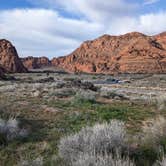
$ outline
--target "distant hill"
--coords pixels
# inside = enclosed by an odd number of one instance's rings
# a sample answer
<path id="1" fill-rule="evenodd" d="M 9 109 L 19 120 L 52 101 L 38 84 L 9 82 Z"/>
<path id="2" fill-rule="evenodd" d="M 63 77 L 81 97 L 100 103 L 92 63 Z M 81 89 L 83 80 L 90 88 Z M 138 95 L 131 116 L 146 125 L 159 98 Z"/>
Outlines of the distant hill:
<path id="1" fill-rule="evenodd" d="M 37 69 L 45 67 L 51 66 L 51 61 L 46 57 L 35 57 L 29 56 L 25 58 L 21 58 L 22 62 L 26 68 L 31 69 Z"/>

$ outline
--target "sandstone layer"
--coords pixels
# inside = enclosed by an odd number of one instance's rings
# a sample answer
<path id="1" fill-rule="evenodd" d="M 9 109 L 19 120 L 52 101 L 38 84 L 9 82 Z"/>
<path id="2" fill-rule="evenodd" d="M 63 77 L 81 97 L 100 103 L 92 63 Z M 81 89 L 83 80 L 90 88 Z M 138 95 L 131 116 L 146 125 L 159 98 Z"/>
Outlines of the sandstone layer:
<path id="1" fill-rule="evenodd" d="M 16 72 L 20 73 L 21 72 L 27 72 L 27 70 L 23 65 L 19 57 L 15 48 L 8 40 L 3 39 L 1 40 L 0 41 L 0 64 L 6 71 L 7 72 L 12 72 L 12 73 Z"/>
<path id="2" fill-rule="evenodd" d="M 84 42 L 82 45 L 70 54 L 66 56 L 58 58 L 54 58 L 52 61 L 52 65 L 63 69 L 70 72 L 75 72 L 98 73 L 104 73 L 108 74 L 123 73 L 166 73 L 166 33 L 162 33 L 158 35 L 152 36 L 148 36 L 137 32 L 134 32 L 123 35 L 117 36 L 104 35 L 94 40 Z"/>
<path id="3" fill-rule="evenodd" d="M 27 69 L 36 69 L 50 66 L 51 64 L 51 63 L 47 57 L 36 57 L 28 56 L 30 57 L 22 58 L 21 59 L 24 65 Z"/>

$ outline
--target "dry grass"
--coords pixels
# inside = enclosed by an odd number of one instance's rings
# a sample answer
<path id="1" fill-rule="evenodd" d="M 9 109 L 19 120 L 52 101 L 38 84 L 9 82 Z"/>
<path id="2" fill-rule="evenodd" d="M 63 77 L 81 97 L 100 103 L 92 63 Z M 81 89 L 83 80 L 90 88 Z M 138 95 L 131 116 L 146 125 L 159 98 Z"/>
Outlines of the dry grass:
<path id="1" fill-rule="evenodd" d="M 158 111 L 159 110 L 165 110 L 166 108 L 166 93 L 164 94 L 163 94 L 159 96 L 156 98 L 157 104 Z"/>
<path id="2" fill-rule="evenodd" d="M 95 82 L 109 78 L 111 76 L 101 75 L 96 75 L 94 80 L 94 75 L 77 75 L 59 74 L 51 73 L 50 76 L 54 78 L 55 82 L 37 83 L 42 79 L 46 78 L 46 74 L 38 73 L 29 73 L 27 74 L 14 74 L 19 81 L 0 81 L 0 106 L 5 108 L 3 112 L 0 110 L 0 114 L 6 114 L 2 119 L 9 119 L 7 115 L 16 114 L 19 112 L 19 119 L 22 125 L 30 128 L 28 137 L 24 139 L 15 139 L 11 141 L 8 141 L 8 144 L 3 146 L 0 151 L 0 165 L 5 166 L 11 166 L 16 165 L 20 158 L 20 153 L 21 153 L 23 160 L 30 163 L 41 155 L 43 159 L 43 165 L 51 165 L 49 162 L 54 154 L 58 157 L 58 144 L 60 139 L 65 135 L 69 135 L 72 133 L 82 132 L 81 128 L 84 128 L 85 132 L 92 132 L 93 137 L 89 134 L 85 134 L 85 139 L 95 140 L 93 146 L 96 147 L 96 151 L 98 151 L 98 144 L 100 145 L 101 149 L 118 147 L 122 145 L 126 146 L 126 141 L 119 139 L 113 139 L 113 142 L 108 140 L 112 138 L 111 134 L 116 136 L 113 138 L 121 138 L 121 135 L 115 134 L 121 132 L 118 129 L 110 133 L 110 126 L 105 131 L 105 123 L 110 121 L 112 119 L 118 119 L 126 122 L 127 126 L 127 132 L 131 133 L 131 141 L 133 136 L 140 132 L 143 121 L 147 121 L 147 118 L 152 118 L 158 115 L 166 115 L 164 105 L 165 101 L 164 97 L 157 102 L 157 96 L 163 96 L 166 91 L 166 81 L 165 76 L 159 75 L 146 78 L 143 76 L 135 79 L 136 76 L 118 76 L 120 80 L 129 79 L 131 83 L 124 83 L 117 85 L 101 85 L 101 97 L 98 91 L 94 93 L 85 89 L 80 95 L 79 88 L 72 87 L 72 89 L 62 87 L 60 88 L 58 84 L 63 84 L 67 81 L 73 80 L 78 78 L 84 81 Z M 151 146 L 148 145 L 148 150 L 141 147 L 132 148 L 130 159 L 133 158 L 137 166 L 151 166 L 158 156 L 153 151 L 152 147 L 155 143 L 155 147 L 162 146 L 160 143 L 160 138 L 166 141 L 164 131 L 161 127 L 164 122 L 157 122 L 163 120 L 159 119 L 150 121 L 140 136 L 146 136 L 147 143 L 153 145 Z M 109 159 L 110 153 L 106 156 L 90 154 L 90 158 L 100 158 L 98 162 Z M 57 165 L 66 166 L 64 163 L 59 160 L 52 165 Z M 102 100 L 98 101 L 98 97 L 104 100 L 104 99 L 109 101 L 105 104 Z M 87 157 L 85 152 L 85 156 L 78 157 L 80 161 Z M 122 95 L 128 98 L 124 101 L 120 100 Z M 1 120 L 0 125 L 2 126 L 8 122 Z M 120 156 L 120 160 L 125 161 L 129 159 Z M 43 148 L 43 142 L 47 143 L 47 148 Z M 88 126 L 93 126 L 96 122 L 98 127 L 85 127 Z M 152 126 L 156 123 L 160 123 L 156 127 Z M 74 137 L 73 141 L 79 137 L 72 135 Z M 108 136 L 108 138 L 102 138 L 103 135 Z M 102 92 L 106 86 L 106 92 L 103 91 L 103 97 Z M 145 99 L 146 100 L 150 101 L 144 104 Z M 121 156 L 129 156 L 126 153 Z M 88 149 L 88 145 L 83 146 Z M 78 95 L 74 95 L 76 91 Z M 104 127 L 101 126 L 104 122 Z M 107 142 L 103 144 L 100 142 Z M 112 158 L 117 160 L 117 158 Z"/>
<path id="3" fill-rule="evenodd" d="M 0 133 L 1 137 L 5 142 L 10 141 L 16 138 L 25 137 L 28 135 L 28 131 L 27 130 L 23 128 L 24 129 L 19 128 L 19 122 L 15 119 L 11 118 L 7 120 L 0 119 Z M 1 143 L 3 144 L 3 140 Z"/>
<path id="4" fill-rule="evenodd" d="M 43 158 L 41 157 L 39 157 L 33 160 L 23 160 L 18 163 L 17 166 L 43 166 Z"/>
<path id="5" fill-rule="evenodd" d="M 112 154 L 97 155 L 83 154 L 80 156 L 79 156 L 77 161 L 76 162 L 72 162 L 72 166 L 135 166 L 134 162 L 131 161 L 128 157 L 124 158 L 123 159 L 119 153 L 115 153 L 117 154 L 113 156 Z"/>
<path id="6" fill-rule="evenodd" d="M 161 160 L 155 161 L 157 162 L 153 165 L 156 166 L 166 166 L 166 157 L 163 156 Z"/>
<path id="7" fill-rule="evenodd" d="M 166 119 L 164 117 L 160 116 L 157 117 L 152 119 L 147 120 L 144 125 L 143 128 L 143 136 L 142 138 L 143 142 L 148 143 L 154 145 L 158 145 L 160 141 L 164 138 L 166 138 Z"/>

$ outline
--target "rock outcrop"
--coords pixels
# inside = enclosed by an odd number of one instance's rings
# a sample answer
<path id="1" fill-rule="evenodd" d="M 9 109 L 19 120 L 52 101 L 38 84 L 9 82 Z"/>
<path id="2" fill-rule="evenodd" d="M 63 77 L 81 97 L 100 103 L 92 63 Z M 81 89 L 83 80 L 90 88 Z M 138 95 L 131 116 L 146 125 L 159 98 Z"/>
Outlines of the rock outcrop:
<path id="1" fill-rule="evenodd" d="M 8 41 L 4 39 L 0 40 L 0 65 L 8 72 L 14 73 L 15 72 L 19 72 L 17 73 L 23 72 L 27 72 L 27 70 L 23 65 L 19 57 L 18 56 L 17 52 L 14 46 Z"/>
<path id="2" fill-rule="evenodd" d="M 61 68 L 65 69 L 66 71 L 73 72 L 99 73 L 113 74 L 118 73 L 166 73 L 166 32 L 155 36 L 147 36 L 143 34 L 137 32 L 133 32 L 120 36 L 116 36 L 104 35 L 94 40 L 85 42 L 78 48 L 73 52 L 65 57 L 55 58 L 52 61 L 52 65 Z"/>
<path id="3" fill-rule="evenodd" d="M 156 40 L 161 44 L 162 44 L 163 48 L 166 49 L 166 32 L 162 32 L 164 33 L 160 33 L 160 34 L 155 36 Z"/>
<path id="4" fill-rule="evenodd" d="M 28 56 L 30 57 L 22 58 L 21 59 L 25 67 L 29 69 L 36 69 L 50 66 L 51 64 L 50 60 L 46 57 L 36 57 Z"/>

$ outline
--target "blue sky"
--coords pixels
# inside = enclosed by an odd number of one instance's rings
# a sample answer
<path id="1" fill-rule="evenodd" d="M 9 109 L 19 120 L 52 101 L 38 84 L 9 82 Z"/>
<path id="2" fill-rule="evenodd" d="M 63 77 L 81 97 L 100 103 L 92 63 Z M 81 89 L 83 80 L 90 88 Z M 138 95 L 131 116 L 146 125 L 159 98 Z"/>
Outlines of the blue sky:
<path id="1" fill-rule="evenodd" d="M 64 1 L 60 0 L 0 0 L 0 38 L 5 38 L 11 41 L 16 47 L 20 56 L 46 56 L 50 58 L 57 56 L 67 55 L 80 45 L 83 41 L 96 38 L 103 34 L 118 35 L 134 31 L 138 31 L 150 35 L 152 35 L 166 31 L 166 0 L 104 0 L 68 0 Z"/>

